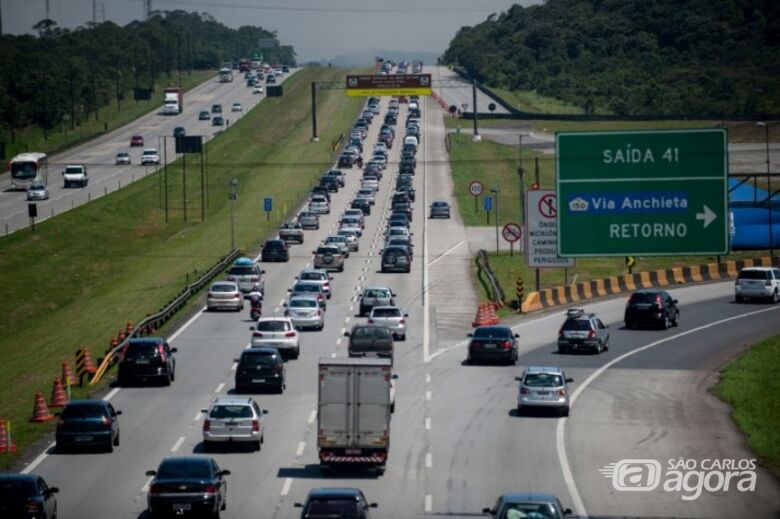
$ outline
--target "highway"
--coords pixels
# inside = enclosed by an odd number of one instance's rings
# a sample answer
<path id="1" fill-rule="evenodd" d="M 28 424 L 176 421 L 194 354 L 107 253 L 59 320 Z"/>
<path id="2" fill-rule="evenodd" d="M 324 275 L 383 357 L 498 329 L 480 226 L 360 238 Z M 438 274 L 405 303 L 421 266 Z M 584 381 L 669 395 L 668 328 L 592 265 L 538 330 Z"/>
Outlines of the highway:
<path id="1" fill-rule="evenodd" d="M 225 122 L 233 123 L 264 98 L 266 94 L 252 94 L 252 88 L 247 87 L 243 76 L 236 69 L 233 82 L 220 83 L 216 76 L 184 94 L 184 113 L 174 116 L 161 115 L 160 109 L 153 111 L 126 125 L 66 151 L 49 157 L 49 172 L 48 183 L 50 194 L 49 201 L 37 201 L 39 222 L 114 191 L 154 171 L 154 166 L 141 166 L 140 159 L 143 148 L 154 147 L 160 151 L 161 166 L 164 162 L 163 137 L 167 137 L 167 153 L 168 163 L 176 159 L 173 129 L 178 126 L 184 127 L 187 135 L 203 135 L 206 141 L 229 126 L 217 127 L 209 120 L 200 121 L 197 116 L 201 110 L 210 110 L 213 104 L 221 103 Z M 0 177 L 0 232 L 7 234 L 30 225 L 25 191 L 10 190 L 10 173 L 4 172 Z M 66 164 L 87 164 L 90 182 L 86 188 L 64 188 L 61 173 Z M 125 151 L 130 152 L 132 165 L 115 165 L 116 152 Z M 130 140 L 133 135 L 143 135 L 145 146 L 130 148 Z M 231 112 L 231 105 L 235 102 L 240 102 L 243 108 L 242 112 Z M 297 70 L 291 69 L 289 73 L 276 80 L 278 85 Z M 162 87 L 152 94 L 158 97 L 162 108 Z"/>
<path id="2" fill-rule="evenodd" d="M 454 105 L 464 112 L 473 112 L 473 92 L 472 85 L 455 72 L 444 66 L 435 65 L 437 66 L 423 66 L 423 72 L 432 74 L 433 86 L 433 90 L 437 94 L 445 101 L 448 106 Z M 488 107 L 490 103 L 495 103 L 496 109 L 491 113 L 501 114 L 507 114 L 508 112 L 505 108 L 496 102 L 489 96 L 477 89 L 477 104 L 478 114 L 490 114 Z"/>
<path id="3" fill-rule="evenodd" d="M 732 282 L 675 288 L 670 292 L 681 302 L 680 328 L 636 331 L 621 328 L 625 298 L 613 298 L 586 305 L 611 327 L 611 350 L 598 356 L 556 355 L 555 344 L 563 313 L 562 309 L 508 320 L 520 336 L 520 366 L 465 366 L 466 340 L 479 298 L 470 280 L 472 266 L 465 230 L 455 209 L 451 220 L 427 220 L 425 211 L 432 200 L 443 199 L 456 207 L 448 165 L 441 108 L 430 98 L 423 103 L 423 130 L 415 182 L 414 231 L 415 255 L 411 274 L 379 274 L 378 259 L 394 174 L 391 164 L 381 182 L 376 206 L 367 220 L 359 251 L 346 260 L 345 272 L 335 274 L 323 332 L 302 332 L 301 358 L 287 363 L 287 389 L 283 395 L 255 394 L 260 406 L 269 410 L 264 446 L 259 453 L 238 449 L 210 454 L 229 471 L 226 518 L 299 516 L 293 504 L 304 500 L 309 489 L 321 486 L 357 486 L 378 506 L 374 518 L 397 518 L 426 516 L 473 517 L 505 491 L 552 492 L 579 514 L 643 517 L 776 517 L 780 510 L 780 485 L 759 466 L 755 491 L 705 492 L 694 500 L 684 500 L 678 491 L 625 492 L 616 490 L 598 469 L 625 458 L 653 458 L 665 465 L 668 458 L 752 458 L 723 404 L 707 392 L 721 365 L 751 341 L 780 331 L 780 306 L 734 304 Z M 198 312 L 168 339 L 178 350 L 176 380 L 171 387 L 113 388 L 105 395 L 121 411 L 122 443 L 113 454 L 83 454 L 33 453 L 25 470 L 39 474 L 62 491 L 58 495 L 60 518 L 106 517 L 145 518 L 147 470 L 156 468 L 163 456 L 201 453 L 201 412 L 215 396 L 231 393 L 235 359 L 250 340 L 248 308 L 243 314 Z M 347 355 L 343 332 L 358 321 L 356 297 L 362 286 L 389 286 L 398 294 L 395 301 L 409 313 L 407 341 L 396 343 L 395 370 L 399 376 L 387 472 L 378 478 L 372 473 L 346 473 L 324 478 L 318 469 L 316 443 L 317 358 Z M 547 416 L 516 416 L 516 376 L 530 364 L 563 366 L 574 380 L 572 415 L 566 419 Z M 333 196 L 333 211 L 322 218 L 320 231 L 306 231 L 305 244 L 293 246 L 289 263 L 267 264 L 264 315 L 278 314 L 294 276 L 311 262 L 311 250 L 331 231 L 359 185 L 359 170 L 347 170 L 347 186 Z M 375 122 L 364 145 L 369 149 L 376 140 L 379 124 Z M 398 138 L 390 162 L 399 160 Z M 402 103 L 399 124 L 405 119 L 407 107 Z"/>

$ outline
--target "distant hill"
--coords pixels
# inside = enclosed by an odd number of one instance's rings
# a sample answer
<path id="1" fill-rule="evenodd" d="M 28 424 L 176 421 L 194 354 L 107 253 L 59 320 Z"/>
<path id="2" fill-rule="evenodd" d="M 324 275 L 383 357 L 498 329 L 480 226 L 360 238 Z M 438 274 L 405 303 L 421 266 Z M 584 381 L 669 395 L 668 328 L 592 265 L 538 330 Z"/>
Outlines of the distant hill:
<path id="1" fill-rule="evenodd" d="M 439 55 L 438 53 L 426 51 L 399 51 L 377 50 L 366 50 L 355 52 L 342 54 L 333 58 L 330 62 L 333 66 L 348 68 L 357 67 L 363 67 L 373 65 L 377 56 L 395 61 L 404 60 L 420 59 L 426 64 L 435 64 Z"/>
<path id="2" fill-rule="evenodd" d="M 722 113 L 749 115 L 759 113 L 780 113 L 780 2 L 757 0 L 647 0 L 628 2 L 621 0 L 549 0 L 543 4 L 524 8 L 518 5 L 473 27 L 464 27 L 457 33 L 443 57 L 444 62 L 458 64 L 482 83 L 514 90 L 531 90 L 578 105 L 588 113 L 601 109 L 618 114 L 698 115 Z"/>

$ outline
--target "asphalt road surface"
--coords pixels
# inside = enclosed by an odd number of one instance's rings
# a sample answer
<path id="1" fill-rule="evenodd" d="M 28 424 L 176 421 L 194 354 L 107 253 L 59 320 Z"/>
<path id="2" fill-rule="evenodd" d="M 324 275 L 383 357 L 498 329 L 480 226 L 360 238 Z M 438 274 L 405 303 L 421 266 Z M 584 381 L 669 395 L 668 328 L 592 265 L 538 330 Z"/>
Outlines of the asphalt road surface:
<path id="1" fill-rule="evenodd" d="M 162 165 L 165 158 L 163 143 L 167 141 L 167 162 L 172 162 L 176 159 L 173 129 L 178 126 L 184 126 L 187 135 L 203 135 L 206 141 L 230 126 L 212 126 L 211 120 L 198 121 L 198 115 L 201 110 L 210 110 L 213 104 L 221 103 L 225 122 L 233 123 L 264 98 L 266 94 L 252 94 L 252 88 L 247 87 L 243 75 L 235 71 L 234 82 L 220 83 L 216 76 L 184 94 L 184 112 L 176 116 L 162 115 L 162 88 L 153 94 L 160 98 L 160 110 L 153 111 L 128 124 L 90 141 L 61 153 L 49 157 L 49 172 L 48 183 L 50 194 L 49 201 L 37 201 L 39 222 L 116 190 L 154 171 L 155 166 L 141 166 L 140 159 L 143 149 L 149 147 L 158 148 Z M 4 171 L 0 177 L 0 232 L 7 234 L 29 225 L 26 195 L 24 191 L 10 190 L 10 174 Z M 64 188 L 61 173 L 66 164 L 87 164 L 89 181 L 87 188 Z M 115 165 L 116 152 L 125 151 L 130 152 L 132 165 Z M 146 144 L 142 147 L 130 147 L 130 140 L 133 135 L 142 135 Z M 235 102 L 241 102 L 242 112 L 231 112 L 231 105 Z M 296 71 L 292 68 L 290 73 L 277 78 L 277 85 Z"/>
<path id="2" fill-rule="evenodd" d="M 268 409 L 264 446 L 259 453 L 237 449 L 210 454 L 229 471 L 227 518 L 299 516 L 293 504 L 304 500 L 311 487 L 356 486 L 378 505 L 375 518 L 398 518 L 427 516 L 473 517 L 505 491 L 552 492 L 579 514 L 643 517 L 776 517 L 780 510 L 780 487 L 766 471 L 757 467 L 755 490 L 705 491 L 694 500 L 662 487 L 644 492 L 619 490 L 598 470 L 624 459 L 654 459 L 666 469 L 667 459 L 740 459 L 753 457 L 730 421 L 727 408 L 707 392 L 721 364 L 743 349 L 745 343 L 780 331 L 780 306 L 734 304 L 732 282 L 678 288 L 671 291 L 681 304 L 681 326 L 666 331 L 622 329 L 623 297 L 588 304 L 611 327 L 611 350 L 600 355 L 556 355 L 554 345 L 564 312 L 557 310 L 511 321 L 521 341 L 520 366 L 464 366 L 466 339 L 478 300 L 469 280 L 471 267 L 464 230 L 459 219 L 427 221 L 426 208 L 434 198 L 455 204 L 444 147 L 442 113 L 431 98 L 424 102 L 423 135 L 418 157 L 413 228 L 416 251 L 411 274 L 380 274 L 377 263 L 395 168 L 389 166 L 357 251 L 346 262 L 345 272 L 335 274 L 323 332 L 302 332 L 301 358 L 287 363 L 287 389 L 283 395 L 254 395 L 261 407 Z M 169 339 L 178 348 L 176 381 L 169 387 L 111 389 L 107 396 L 121 411 L 122 443 L 113 454 L 56 454 L 51 448 L 26 467 L 62 490 L 58 496 L 60 517 L 144 518 L 149 478 L 143 472 L 156 468 L 163 456 L 201 453 L 201 412 L 215 396 L 232 392 L 235 359 L 250 340 L 248 309 L 241 314 L 199 312 Z M 347 355 L 343 332 L 358 321 L 356 297 L 363 286 L 389 286 L 398 293 L 396 300 L 409 314 L 407 340 L 396 344 L 397 397 L 391 428 L 391 445 L 386 474 L 348 473 L 325 477 L 318 470 L 316 444 L 317 358 Z M 574 379 L 571 417 L 516 416 L 516 377 L 526 365 L 562 365 Z M 267 272 L 264 315 L 278 314 L 294 276 L 310 263 L 314 246 L 337 226 L 338 217 L 358 187 L 360 171 L 348 170 L 347 186 L 333 196 L 333 213 L 322 218 L 320 231 L 306 231 L 305 244 L 293 246 L 289 263 L 263 264 Z M 373 125 L 365 145 L 370 148 L 376 139 L 379 123 Z M 398 145 L 392 150 L 391 161 L 398 159 Z M 405 104 L 398 120 L 405 120 Z"/>
<path id="3" fill-rule="evenodd" d="M 423 72 L 432 74 L 433 90 L 450 106 L 454 105 L 463 112 L 473 112 L 473 91 L 471 83 L 465 80 L 459 75 L 445 66 L 424 66 Z M 496 109 L 491 113 L 502 114 L 509 113 L 506 109 L 489 96 L 477 89 L 477 114 L 490 114 L 489 107 L 490 103 L 495 103 Z"/>

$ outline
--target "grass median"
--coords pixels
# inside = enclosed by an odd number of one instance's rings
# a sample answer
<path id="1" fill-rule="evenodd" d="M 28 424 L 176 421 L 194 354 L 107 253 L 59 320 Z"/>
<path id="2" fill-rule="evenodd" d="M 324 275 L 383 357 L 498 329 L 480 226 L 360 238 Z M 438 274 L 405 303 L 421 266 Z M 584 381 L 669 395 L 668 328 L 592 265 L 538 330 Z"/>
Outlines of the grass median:
<path id="1" fill-rule="evenodd" d="M 0 281 L 7 297 L 0 298 L 0 382 L 5 392 L 0 400 L 0 419 L 12 420 L 14 441 L 23 449 L 43 433 L 52 429 L 52 424 L 28 424 L 36 390 L 47 396 L 64 360 L 73 366 L 75 349 L 87 345 L 95 357 L 101 355 L 125 321 L 138 322 L 148 313 L 156 311 L 180 291 L 186 281 L 196 278 L 230 249 L 230 210 L 227 181 L 235 177 L 238 183 L 235 219 L 236 245 L 252 251 L 294 210 L 332 159 L 332 142 L 349 129 L 363 102 L 358 98 L 348 98 L 339 90 L 318 91 L 318 143 L 311 143 L 310 85 L 312 81 L 342 81 L 345 70 L 313 68 L 301 70 L 284 82 L 284 98 L 268 98 L 208 144 L 208 176 L 202 198 L 200 169 L 195 157 L 188 159 L 186 179 L 179 162 L 167 168 L 168 224 L 163 207 L 165 179 L 163 169 L 105 197 L 37 225 L 34 233 L 27 229 L 0 239 Z M 269 221 L 263 211 L 263 197 L 273 197 L 274 210 Z M 2 455 L 0 463 L 7 467 L 15 457 Z M 189 217 L 184 222 L 184 186 Z M 88 391 L 76 389 L 73 396 L 84 397 Z M 201 223 L 201 201 L 205 208 L 205 221 Z"/>
<path id="2" fill-rule="evenodd" d="M 721 371 L 721 379 L 714 389 L 715 394 L 733 407 L 732 419 L 746 436 L 750 447 L 769 469 L 780 477 L 780 403 L 777 396 L 780 391 L 780 334 L 754 345 Z"/>

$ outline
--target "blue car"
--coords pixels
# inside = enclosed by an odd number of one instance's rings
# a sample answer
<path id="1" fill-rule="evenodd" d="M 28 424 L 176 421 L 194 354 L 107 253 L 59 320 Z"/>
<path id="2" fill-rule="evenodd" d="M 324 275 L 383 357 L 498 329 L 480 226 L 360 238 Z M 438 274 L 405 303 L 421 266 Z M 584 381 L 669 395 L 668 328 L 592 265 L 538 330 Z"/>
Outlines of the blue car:
<path id="1" fill-rule="evenodd" d="M 120 441 L 120 433 L 118 417 L 121 413 L 105 400 L 74 400 L 67 404 L 59 415 L 56 430 L 56 451 L 61 452 L 74 448 L 101 447 L 109 452 L 113 452 L 114 447 L 118 446 Z"/>

